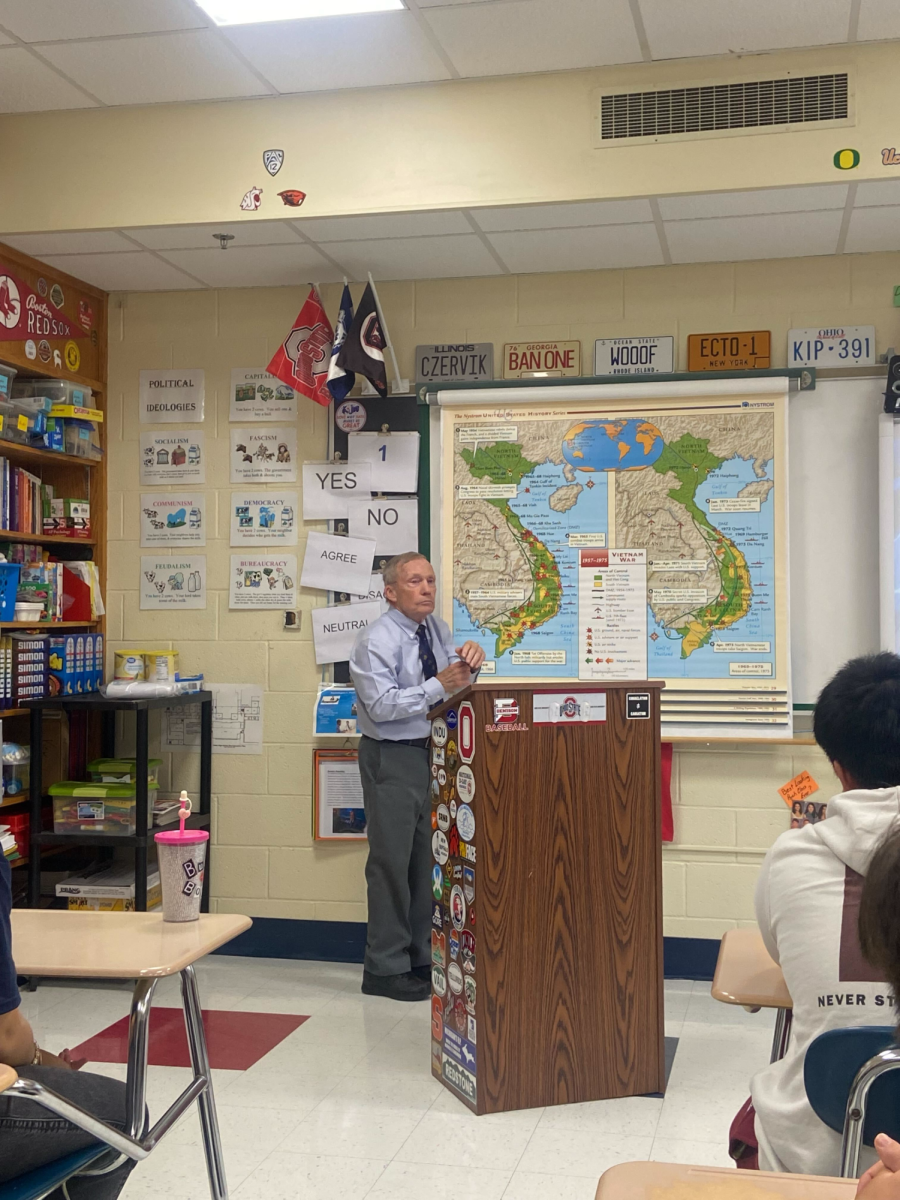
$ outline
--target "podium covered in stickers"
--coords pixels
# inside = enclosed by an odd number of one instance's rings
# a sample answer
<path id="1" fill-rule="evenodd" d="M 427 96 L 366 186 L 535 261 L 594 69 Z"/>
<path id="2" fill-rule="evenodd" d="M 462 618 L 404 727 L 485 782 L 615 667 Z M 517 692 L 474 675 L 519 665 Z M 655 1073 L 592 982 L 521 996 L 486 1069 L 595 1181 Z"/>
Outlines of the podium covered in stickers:
<path id="1" fill-rule="evenodd" d="M 432 1073 L 476 1114 L 659 1092 L 664 1088 L 660 798 L 660 683 L 636 682 L 557 686 L 481 683 L 469 687 L 432 711 Z"/>

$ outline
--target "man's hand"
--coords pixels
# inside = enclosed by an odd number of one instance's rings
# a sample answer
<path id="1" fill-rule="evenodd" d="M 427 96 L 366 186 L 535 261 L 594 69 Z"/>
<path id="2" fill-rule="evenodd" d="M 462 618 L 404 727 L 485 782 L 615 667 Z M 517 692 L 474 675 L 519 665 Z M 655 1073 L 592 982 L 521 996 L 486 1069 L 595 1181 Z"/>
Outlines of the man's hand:
<path id="1" fill-rule="evenodd" d="M 477 644 L 471 641 L 467 641 L 460 647 L 456 648 L 461 660 L 467 664 L 471 673 L 476 672 L 481 666 L 485 659 L 485 651 Z"/>
<path id="2" fill-rule="evenodd" d="M 450 664 L 436 675 L 446 693 L 452 694 L 466 686 L 471 682 L 471 675 L 469 665 L 463 661 L 457 661 Z"/>

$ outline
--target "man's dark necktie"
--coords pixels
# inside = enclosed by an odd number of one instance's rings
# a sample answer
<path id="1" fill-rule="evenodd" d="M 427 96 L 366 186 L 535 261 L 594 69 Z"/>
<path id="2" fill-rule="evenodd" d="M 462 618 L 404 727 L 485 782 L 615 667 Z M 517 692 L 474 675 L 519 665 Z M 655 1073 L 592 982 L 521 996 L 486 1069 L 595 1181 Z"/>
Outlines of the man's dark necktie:
<path id="1" fill-rule="evenodd" d="M 424 625 L 419 625 L 416 632 L 419 656 L 423 669 L 425 681 L 437 676 L 437 663 Z"/>

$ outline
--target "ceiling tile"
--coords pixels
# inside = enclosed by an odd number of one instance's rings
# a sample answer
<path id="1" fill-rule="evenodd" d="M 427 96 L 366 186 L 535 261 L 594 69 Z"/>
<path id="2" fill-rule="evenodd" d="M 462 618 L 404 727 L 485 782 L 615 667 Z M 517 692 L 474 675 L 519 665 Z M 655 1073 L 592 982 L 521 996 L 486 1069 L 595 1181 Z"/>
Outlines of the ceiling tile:
<path id="1" fill-rule="evenodd" d="M 860 253 L 889 250 L 900 250 L 900 206 L 896 207 L 876 207 L 855 209 L 851 216 L 845 248 L 847 253 Z"/>
<path id="2" fill-rule="evenodd" d="M 857 35 L 859 41 L 891 39 L 900 39 L 900 8 L 895 0 L 862 0 L 861 4 Z"/>
<path id="3" fill-rule="evenodd" d="M 30 54 L 27 50 L 18 47 L 0 49 L 0 112 L 13 113 L 96 107 L 88 97 Z"/>
<path id="4" fill-rule="evenodd" d="M 658 59 L 736 54 L 774 49 L 845 42 L 847 37 L 851 2 L 846 0 L 757 0 L 753 3 L 724 3 L 720 0 L 639 0 L 652 57 Z M 760 71 L 765 72 L 767 68 L 760 64 Z"/>
<path id="5" fill-rule="evenodd" d="M 900 178 L 894 178 L 880 181 L 862 182 L 858 184 L 854 204 L 855 208 L 900 204 Z"/>
<path id="6" fill-rule="evenodd" d="M 186 0 L 38 0 L 0 0 L 0 24 L 26 42 L 63 40 L 203 27 L 205 23 L 196 9 Z"/>
<path id="7" fill-rule="evenodd" d="M 474 233 L 467 235 L 322 243 L 322 249 L 344 266 L 348 274 L 357 279 L 364 279 L 369 270 L 377 280 L 404 280 L 493 275 L 502 273 L 500 268 L 479 238 Z"/>
<path id="8" fill-rule="evenodd" d="M 185 101 L 269 95 L 264 86 L 215 33 L 205 30 L 190 32 L 84 42 L 62 43 L 41 47 L 41 54 L 108 105 Z"/>
<path id="9" fill-rule="evenodd" d="M 641 52 L 627 0 L 512 0 L 508 3 L 470 4 L 428 9 L 424 15 L 462 76 L 483 76 L 568 69 L 641 61 Z"/>
<path id="10" fill-rule="evenodd" d="M 663 257 L 654 224 L 637 224 L 586 228 L 491 233 L 489 239 L 511 271 L 515 273 L 551 272 L 655 265 L 662 265 Z"/>
<path id="11" fill-rule="evenodd" d="M 843 212 L 837 211 L 760 215 L 665 222 L 665 231 L 674 263 L 713 262 L 806 256 L 835 253 Z"/>
<path id="12" fill-rule="evenodd" d="M 200 225 L 177 225 L 161 227 L 149 227 L 123 230 L 127 237 L 151 249 L 162 250 L 220 248 L 214 239 L 214 235 L 220 233 L 232 234 L 234 239 L 229 248 L 237 249 L 243 246 L 254 246 L 296 244 L 301 241 L 292 224 L 285 220 L 272 220 L 262 221 L 249 220 L 239 223 L 220 223 Z"/>
<path id="13" fill-rule="evenodd" d="M 318 282 L 332 282 L 342 279 L 342 273 L 325 260 L 314 248 L 300 242 L 290 246 L 233 247 L 223 251 L 219 248 L 165 251 L 162 257 L 213 287 L 270 286 L 298 285 L 314 280 Z"/>
<path id="14" fill-rule="evenodd" d="M 846 184 L 840 184 L 777 189 L 764 189 L 742 192 L 665 197 L 659 199 L 660 212 L 664 220 L 690 219 L 840 209 L 845 205 L 848 188 Z"/>
<path id="15" fill-rule="evenodd" d="M 280 91 L 285 93 L 410 83 L 448 79 L 450 74 L 427 40 L 409 11 L 380 13 L 228 27 L 222 31 L 256 68 Z"/>
<path id="16" fill-rule="evenodd" d="M 653 216 L 648 199 L 631 200 L 595 201 L 579 203 L 517 206 L 513 207 L 470 209 L 471 213 L 479 227 L 486 232 L 564 228 L 633 223 L 652 222 Z"/>
<path id="17" fill-rule="evenodd" d="M 200 287 L 196 282 L 151 254 L 139 251 L 110 254 L 86 254 L 45 257 L 44 262 L 77 278 L 108 291 L 174 290 Z"/>
<path id="18" fill-rule="evenodd" d="M 442 212 L 372 214 L 357 216 L 295 220 L 295 225 L 303 234 L 315 242 L 332 241 L 351 241 L 390 238 L 400 238 L 472 232 L 471 227 L 461 212 L 451 210 Z"/>
<path id="19" fill-rule="evenodd" d="M 1 241 L 24 253 L 40 257 L 53 254 L 83 254 L 124 251 L 134 249 L 127 240 L 114 231 L 87 231 L 85 232 L 56 232 L 5 236 L 0 234 Z"/>

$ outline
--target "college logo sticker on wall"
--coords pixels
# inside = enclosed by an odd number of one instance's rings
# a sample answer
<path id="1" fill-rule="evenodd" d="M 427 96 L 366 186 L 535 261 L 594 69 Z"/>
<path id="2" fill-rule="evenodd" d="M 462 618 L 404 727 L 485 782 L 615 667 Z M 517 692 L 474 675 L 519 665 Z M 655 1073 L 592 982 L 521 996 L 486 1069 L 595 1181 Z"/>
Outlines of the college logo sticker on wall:
<path id="1" fill-rule="evenodd" d="M 273 177 L 277 175 L 283 165 L 285 156 L 284 151 L 280 149 L 269 149 L 264 151 L 262 157 L 264 166 L 269 175 Z"/>
<path id="2" fill-rule="evenodd" d="M 244 195 L 240 203 L 240 209 L 243 211 L 256 211 L 260 208 L 263 189 L 258 187 L 251 187 Z"/>
<path id="3" fill-rule="evenodd" d="M 300 207 L 303 203 L 306 197 L 306 193 L 297 189 L 287 189 L 277 193 L 284 205 L 290 207 Z"/>
<path id="4" fill-rule="evenodd" d="M 470 702 L 466 701 L 461 704 L 459 711 L 459 754 L 462 762 L 468 764 L 473 761 L 475 752 L 475 724 L 474 711 Z"/>
<path id="5" fill-rule="evenodd" d="M 836 152 L 833 157 L 833 163 L 836 168 L 842 170 L 847 170 L 852 169 L 858 166 L 860 161 L 860 153 L 855 149 L 849 148 L 845 148 Z"/>

